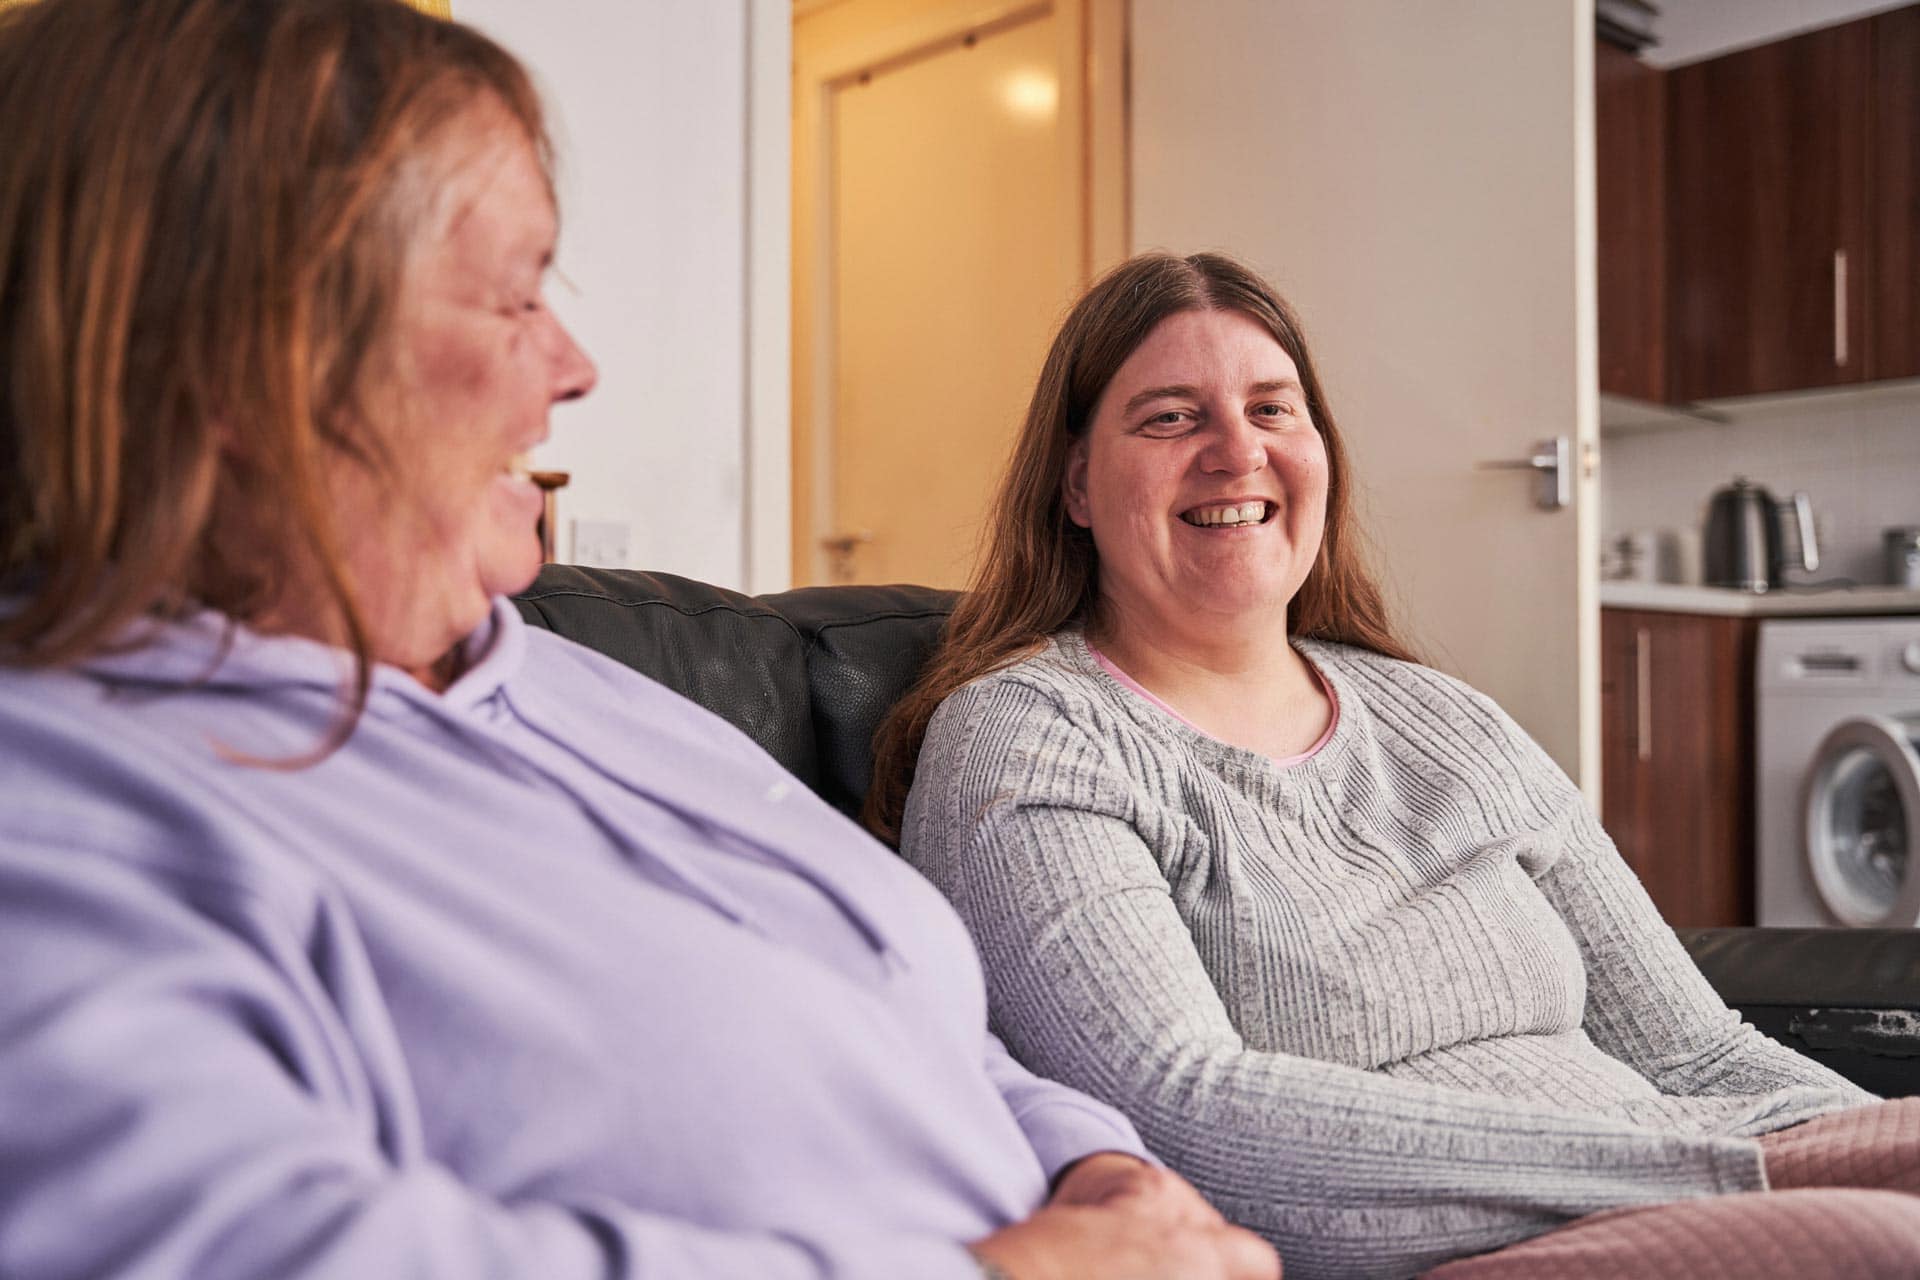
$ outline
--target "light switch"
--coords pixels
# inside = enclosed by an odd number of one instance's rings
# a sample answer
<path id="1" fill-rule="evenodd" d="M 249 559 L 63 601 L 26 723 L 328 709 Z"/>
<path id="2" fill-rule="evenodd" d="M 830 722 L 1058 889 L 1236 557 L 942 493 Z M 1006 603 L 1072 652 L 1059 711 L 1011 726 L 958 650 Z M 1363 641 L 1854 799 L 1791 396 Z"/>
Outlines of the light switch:
<path id="1" fill-rule="evenodd" d="M 616 568 L 629 568 L 630 523 L 622 521 L 576 519 L 572 521 L 571 562 L 580 565 Z"/>

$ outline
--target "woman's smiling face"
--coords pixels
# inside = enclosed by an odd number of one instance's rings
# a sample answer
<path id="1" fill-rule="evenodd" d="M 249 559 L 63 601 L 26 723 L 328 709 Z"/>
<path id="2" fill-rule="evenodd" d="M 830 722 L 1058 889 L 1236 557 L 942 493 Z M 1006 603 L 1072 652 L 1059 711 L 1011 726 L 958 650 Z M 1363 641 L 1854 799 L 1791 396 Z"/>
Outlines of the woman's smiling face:
<path id="1" fill-rule="evenodd" d="M 1069 518 L 1091 532 L 1098 554 L 1099 613 L 1105 631 L 1145 628 L 1162 635 L 1256 623 L 1285 626 L 1286 607 L 1317 560 L 1325 521 L 1328 471 L 1327 449 L 1312 419 L 1294 362 L 1262 323 L 1236 310 L 1179 312 L 1160 322 L 1120 367 L 1095 406 L 1090 425 L 1069 454 L 1063 494 Z"/>
<path id="2" fill-rule="evenodd" d="M 434 660 L 485 617 L 492 596 L 519 590 L 532 580 L 541 562 L 536 529 L 544 498 L 526 475 L 525 454 L 548 437 L 551 406 L 587 393 L 595 379 L 594 367 L 543 301 L 543 285 L 554 254 L 557 222 L 548 184 L 529 139 L 503 108 L 484 103 L 454 139 L 435 210 L 405 266 L 391 346 L 393 365 L 376 397 L 381 419 L 371 424 L 387 463 L 375 473 L 345 467 L 347 535 L 363 602 L 389 640 L 381 659 L 409 668 Z"/>

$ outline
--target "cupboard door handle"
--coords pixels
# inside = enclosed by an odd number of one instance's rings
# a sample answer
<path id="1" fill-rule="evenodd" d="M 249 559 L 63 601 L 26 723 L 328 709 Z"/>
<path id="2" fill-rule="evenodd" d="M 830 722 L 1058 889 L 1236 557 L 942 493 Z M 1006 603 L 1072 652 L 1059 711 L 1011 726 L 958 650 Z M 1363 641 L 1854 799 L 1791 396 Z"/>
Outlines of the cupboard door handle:
<path id="1" fill-rule="evenodd" d="M 1645 626 L 1636 629 L 1636 728 L 1635 737 L 1637 758 L 1643 762 L 1649 761 L 1652 755 L 1651 642 L 1650 632 Z"/>
<path id="2" fill-rule="evenodd" d="M 1847 366 L 1849 355 L 1847 312 L 1848 282 L 1848 255 L 1845 249 L 1836 249 L 1833 254 L 1833 287 L 1834 301 L 1833 324 L 1833 354 L 1835 367 Z"/>

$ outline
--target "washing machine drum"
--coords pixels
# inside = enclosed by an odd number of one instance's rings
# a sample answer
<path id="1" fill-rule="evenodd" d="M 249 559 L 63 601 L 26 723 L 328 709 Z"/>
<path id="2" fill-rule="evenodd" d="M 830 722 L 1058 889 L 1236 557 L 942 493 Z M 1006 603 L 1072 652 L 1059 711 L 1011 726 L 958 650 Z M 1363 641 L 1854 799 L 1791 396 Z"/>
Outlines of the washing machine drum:
<path id="1" fill-rule="evenodd" d="M 1920 750 L 1920 715 L 1904 717 L 1862 716 L 1844 721 L 1830 732 L 1817 750 L 1804 793 L 1805 849 L 1813 882 L 1827 910 L 1843 924 L 1860 927 L 1912 927 L 1920 924 Z"/>

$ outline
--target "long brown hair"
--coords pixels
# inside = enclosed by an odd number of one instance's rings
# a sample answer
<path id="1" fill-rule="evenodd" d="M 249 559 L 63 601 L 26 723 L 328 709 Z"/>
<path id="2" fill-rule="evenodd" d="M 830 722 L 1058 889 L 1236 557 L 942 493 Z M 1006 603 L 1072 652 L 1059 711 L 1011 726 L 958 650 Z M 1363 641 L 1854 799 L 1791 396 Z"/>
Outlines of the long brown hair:
<path id="1" fill-rule="evenodd" d="M 370 644 L 323 486 L 323 464 L 335 453 L 378 463 L 381 451 L 361 411 L 376 353 L 388 331 L 407 254 L 432 209 L 437 143 L 480 102 L 496 100 L 549 164 L 540 103 L 523 67 L 485 36 L 389 0 L 41 0 L 0 13 L 0 409 L 0 589 L 15 599 L 0 623 L 0 661 L 34 667 L 73 662 L 110 645 L 136 620 L 205 605 L 244 622 L 273 605 L 293 564 L 312 575 L 357 666 L 341 741 L 366 701 Z"/>
<path id="2" fill-rule="evenodd" d="M 1324 441 L 1328 462 L 1326 522 L 1316 562 L 1288 607 L 1289 634 L 1356 645 L 1398 659 L 1415 660 L 1390 624 L 1381 593 L 1363 561 L 1352 506 L 1349 468 L 1338 428 L 1319 381 L 1302 329 L 1286 301 L 1251 269 L 1224 255 L 1148 253 L 1120 265 L 1095 284 L 1071 310 L 1049 350 L 986 527 L 982 553 L 968 588 L 957 603 L 941 645 L 914 687 L 891 711 L 875 738 L 875 774 L 861 818 L 881 838 L 895 843 L 928 721 L 942 700 L 966 684 L 1037 650 L 1055 630 L 1088 616 L 1098 591 L 1098 564 L 1091 534 L 1068 518 L 1061 489 L 1070 449 L 1089 427 L 1097 401 L 1123 363 L 1166 317 L 1190 310 L 1230 310 L 1260 322 L 1293 360 L 1306 394 L 1310 415 Z"/>

